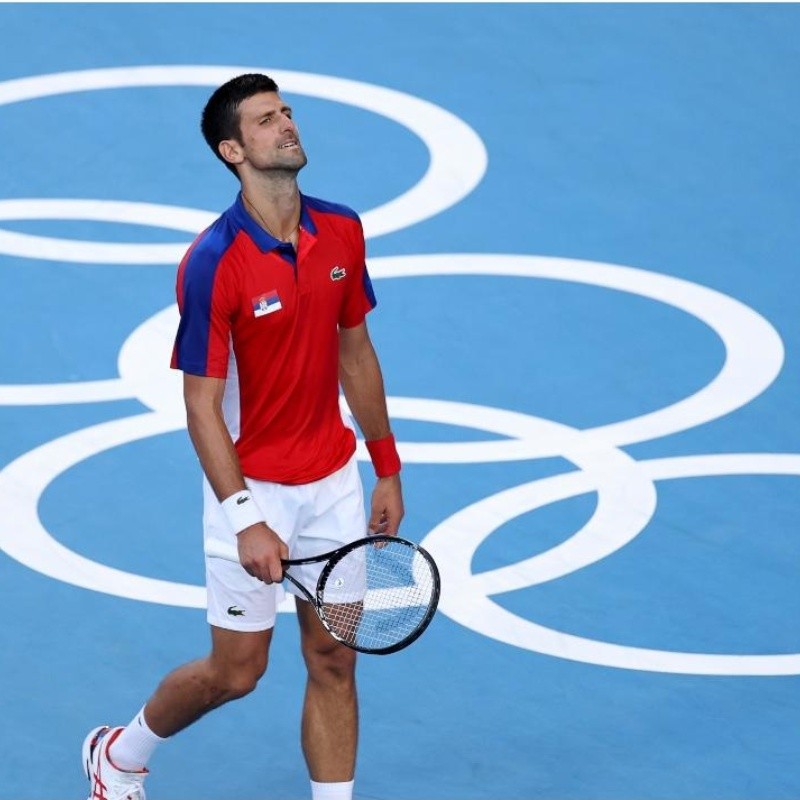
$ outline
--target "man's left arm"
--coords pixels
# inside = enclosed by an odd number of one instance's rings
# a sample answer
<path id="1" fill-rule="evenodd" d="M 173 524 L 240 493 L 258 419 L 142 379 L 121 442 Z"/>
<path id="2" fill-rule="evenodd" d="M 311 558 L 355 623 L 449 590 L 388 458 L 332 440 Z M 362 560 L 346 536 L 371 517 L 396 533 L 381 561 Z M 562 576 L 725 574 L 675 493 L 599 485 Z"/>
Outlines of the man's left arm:
<path id="1" fill-rule="evenodd" d="M 369 528 L 372 533 L 396 534 L 404 514 L 399 463 L 394 446 L 387 409 L 383 378 L 378 360 L 367 330 L 366 321 L 354 327 L 339 329 L 339 379 L 347 402 L 370 449 L 378 478 L 372 495 Z"/>

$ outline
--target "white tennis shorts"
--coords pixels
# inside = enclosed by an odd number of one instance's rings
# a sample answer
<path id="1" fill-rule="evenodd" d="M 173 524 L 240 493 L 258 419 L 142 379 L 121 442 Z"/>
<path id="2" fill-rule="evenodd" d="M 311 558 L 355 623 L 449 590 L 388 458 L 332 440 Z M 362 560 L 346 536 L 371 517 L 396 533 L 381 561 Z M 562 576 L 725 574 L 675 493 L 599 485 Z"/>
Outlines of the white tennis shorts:
<path id="1" fill-rule="evenodd" d="M 332 475 L 312 483 L 294 486 L 246 479 L 247 486 L 267 523 L 287 543 L 290 558 L 304 558 L 328 552 L 367 534 L 363 489 L 355 455 L 347 464 Z M 301 598 L 301 592 L 289 582 L 267 585 L 247 573 L 240 565 L 222 559 L 206 557 L 206 581 L 208 600 L 207 620 L 210 624 L 222 628 L 244 632 L 265 630 L 274 627 L 278 605 L 284 598 L 284 589 Z M 204 479 L 204 537 L 236 544 L 236 536 L 208 482 Z M 325 563 L 292 567 L 292 572 L 312 593 Z"/>

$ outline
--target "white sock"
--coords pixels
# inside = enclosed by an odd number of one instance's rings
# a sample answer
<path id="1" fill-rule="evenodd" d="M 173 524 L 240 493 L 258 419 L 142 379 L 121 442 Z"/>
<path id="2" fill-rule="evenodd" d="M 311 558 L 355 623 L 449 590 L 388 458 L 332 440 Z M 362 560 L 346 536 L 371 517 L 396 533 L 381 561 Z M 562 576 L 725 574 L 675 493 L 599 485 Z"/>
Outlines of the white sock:
<path id="1" fill-rule="evenodd" d="M 352 800 L 354 781 L 330 783 L 315 782 L 311 780 L 312 800 Z"/>
<path id="2" fill-rule="evenodd" d="M 145 768 L 152 754 L 158 745 L 166 740 L 154 734 L 145 721 L 143 708 L 117 738 L 109 748 L 109 756 L 112 762 L 118 769 L 126 771 L 139 771 Z"/>

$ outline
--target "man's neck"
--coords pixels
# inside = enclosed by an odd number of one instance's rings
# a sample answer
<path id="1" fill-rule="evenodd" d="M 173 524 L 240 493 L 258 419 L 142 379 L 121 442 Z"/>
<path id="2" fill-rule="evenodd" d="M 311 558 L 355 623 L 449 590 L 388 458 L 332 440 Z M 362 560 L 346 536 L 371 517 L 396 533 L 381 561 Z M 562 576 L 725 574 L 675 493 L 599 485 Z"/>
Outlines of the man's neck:
<path id="1" fill-rule="evenodd" d="M 242 195 L 248 212 L 258 224 L 262 227 L 274 238 L 284 241 L 290 241 L 296 245 L 301 209 L 300 194 L 295 175 L 286 173 L 284 178 L 273 175 L 268 180 L 253 178 L 242 181 Z"/>

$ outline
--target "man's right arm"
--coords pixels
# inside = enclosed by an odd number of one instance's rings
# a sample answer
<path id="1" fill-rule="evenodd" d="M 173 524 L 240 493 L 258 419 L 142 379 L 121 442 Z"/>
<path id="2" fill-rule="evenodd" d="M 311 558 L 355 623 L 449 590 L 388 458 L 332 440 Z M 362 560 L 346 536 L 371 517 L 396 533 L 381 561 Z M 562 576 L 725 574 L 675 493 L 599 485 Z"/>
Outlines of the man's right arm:
<path id="1" fill-rule="evenodd" d="M 247 490 L 235 448 L 224 421 L 222 406 L 225 384 L 225 379 L 200 376 L 184 373 L 184 397 L 187 415 L 187 428 L 202 467 L 212 488 L 220 502 L 240 492 Z M 240 562 L 248 573 L 268 583 L 282 580 L 280 558 L 288 558 L 288 549 L 278 535 L 263 522 L 250 525 L 237 533 Z"/>

